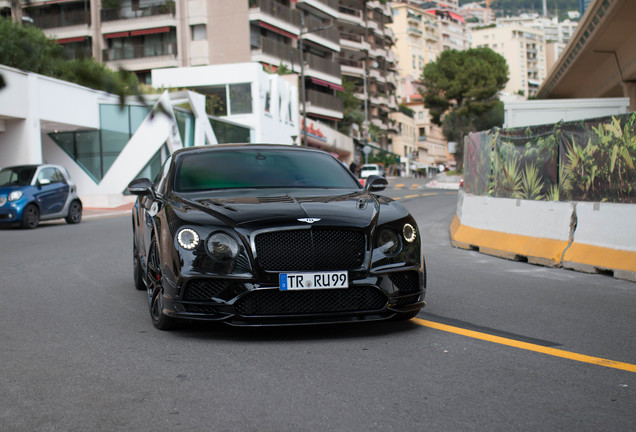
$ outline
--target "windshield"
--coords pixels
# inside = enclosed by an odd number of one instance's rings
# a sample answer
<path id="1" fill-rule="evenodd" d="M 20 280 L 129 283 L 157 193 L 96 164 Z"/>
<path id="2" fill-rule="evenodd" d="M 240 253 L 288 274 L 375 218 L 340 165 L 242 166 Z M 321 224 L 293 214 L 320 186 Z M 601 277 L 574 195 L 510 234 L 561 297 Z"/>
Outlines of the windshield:
<path id="1" fill-rule="evenodd" d="M 365 166 L 360 169 L 363 171 L 378 171 L 379 169 L 378 167 L 374 166 Z"/>
<path id="2" fill-rule="evenodd" d="M 179 159 L 176 175 L 174 189 L 181 192 L 221 189 L 250 188 L 331 188 L 356 189 L 360 187 L 343 165 L 328 154 L 280 149 L 233 149 L 225 151 L 198 152 L 183 156 Z"/>
<path id="3" fill-rule="evenodd" d="M 36 167 L 32 166 L 20 166 L 16 167 L 11 167 L 0 170 L 0 186 L 26 186 L 31 184 L 31 181 L 36 170 Z"/>

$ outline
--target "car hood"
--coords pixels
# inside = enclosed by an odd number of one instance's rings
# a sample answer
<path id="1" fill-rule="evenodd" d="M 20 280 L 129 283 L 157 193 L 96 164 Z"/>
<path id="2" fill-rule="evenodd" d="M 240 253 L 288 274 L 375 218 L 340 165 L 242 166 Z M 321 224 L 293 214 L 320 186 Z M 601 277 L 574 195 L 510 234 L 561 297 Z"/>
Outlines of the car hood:
<path id="1" fill-rule="evenodd" d="M 349 226 L 362 228 L 371 225 L 377 218 L 381 204 L 377 197 L 363 190 L 323 191 L 325 190 L 312 190 L 278 191 L 257 190 L 244 191 L 230 195 L 223 193 L 213 195 L 185 194 L 178 195 L 173 209 L 181 219 L 194 223 L 213 223 L 215 218 L 232 227 L 252 229 L 266 228 L 267 226 L 294 225 L 300 223 L 310 223 L 314 226 L 327 225 Z"/>

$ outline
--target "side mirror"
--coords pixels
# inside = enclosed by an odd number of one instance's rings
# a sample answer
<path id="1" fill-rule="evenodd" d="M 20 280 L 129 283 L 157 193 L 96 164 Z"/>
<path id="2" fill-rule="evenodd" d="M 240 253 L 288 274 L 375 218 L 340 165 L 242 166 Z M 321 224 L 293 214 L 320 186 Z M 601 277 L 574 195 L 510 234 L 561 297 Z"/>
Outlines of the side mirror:
<path id="1" fill-rule="evenodd" d="M 145 196 L 149 195 L 153 197 L 155 196 L 154 187 L 150 179 L 146 178 L 139 178 L 141 179 L 136 179 L 130 182 L 127 188 L 128 191 L 132 194 L 140 196 Z"/>
<path id="2" fill-rule="evenodd" d="M 388 185 L 388 181 L 384 177 L 376 175 L 370 175 L 366 180 L 365 185 L 365 189 L 372 193 L 384 191 Z"/>
<path id="3" fill-rule="evenodd" d="M 48 179 L 40 179 L 37 181 L 37 185 L 40 186 L 42 186 L 51 184 L 51 181 Z"/>

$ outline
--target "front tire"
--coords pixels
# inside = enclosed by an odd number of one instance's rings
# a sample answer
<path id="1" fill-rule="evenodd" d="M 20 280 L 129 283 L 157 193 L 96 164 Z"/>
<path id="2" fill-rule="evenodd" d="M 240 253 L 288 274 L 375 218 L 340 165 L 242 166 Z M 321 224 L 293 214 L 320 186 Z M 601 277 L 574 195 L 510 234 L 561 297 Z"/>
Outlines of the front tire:
<path id="1" fill-rule="evenodd" d="M 133 273 L 134 285 L 137 290 L 143 290 L 147 288 L 143 282 L 143 276 L 144 278 L 140 257 L 138 256 L 137 249 L 133 238 Z"/>
<path id="2" fill-rule="evenodd" d="M 149 252 L 146 277 L 147 281 L 148 304 L 152 322 L 157 329 L 164 330 L 168 330 L 172 329 L 176 326 L 177 320 L 164 314 L 163 311 L 163 290 L 162 283 L 161 266 L 157 242 L 153 238 Z"/>
<path id="3" fill-rule="evenodd" d="M 30 204 L 25 207 L 23 211 L 21 223 L 21 227 L 27 229 L 33 229 L 37 227 L 39 223 L 40 217 L 40 211 L 38 207 L 34 204 Z"/>
<path id="4" fill-rule="evenodd" d="M 68 224 L 77 224 L 81 222 L 82 216 L 82 206 L 80 202 L 75 199 L 69 206 L 68 214 L 65 219 Z"/>

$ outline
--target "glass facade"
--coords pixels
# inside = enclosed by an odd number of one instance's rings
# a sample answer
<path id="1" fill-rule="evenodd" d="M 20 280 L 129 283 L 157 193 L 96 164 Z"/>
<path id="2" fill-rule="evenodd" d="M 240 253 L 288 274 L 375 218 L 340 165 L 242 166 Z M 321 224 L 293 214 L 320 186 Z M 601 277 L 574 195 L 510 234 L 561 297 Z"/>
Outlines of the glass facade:
<path id="1" fill-rule="evenodd" d="M 150 107 L 129 105 L 122 108 L 118 105 L 101 104 L 100 109 L 100 130 L 64 132 L 52 133 L 48 135 L 98 184 L 112 166 L 150 111 Z M 238 143 L 251 142 L 251 129 L 228 123 L 218 119 L 209 119 L 219 143 Z M 179 134 L 184 147 L 190 147 L 194 145 L 195 119 L 194 115 L 186 109 L 175 107 L 174 111 Z M 155 178 L 169 154 L 168 146 L 164 143 L 161 148 L 138 174 L 136 178 Z"/>
<path id="2" fill-rule="evenodd" d="M 97 131 L 82 131 L 50 133 L 50 137 L 70 156 L 84 169 L 95 182 L 99 183 L 126 145 L 134 133 L 150 111 L 150 108 L 142 106 L 126 106 L 121 108 L 117 105 L 100 105 L 100 123 L 101 129 Z"/>

